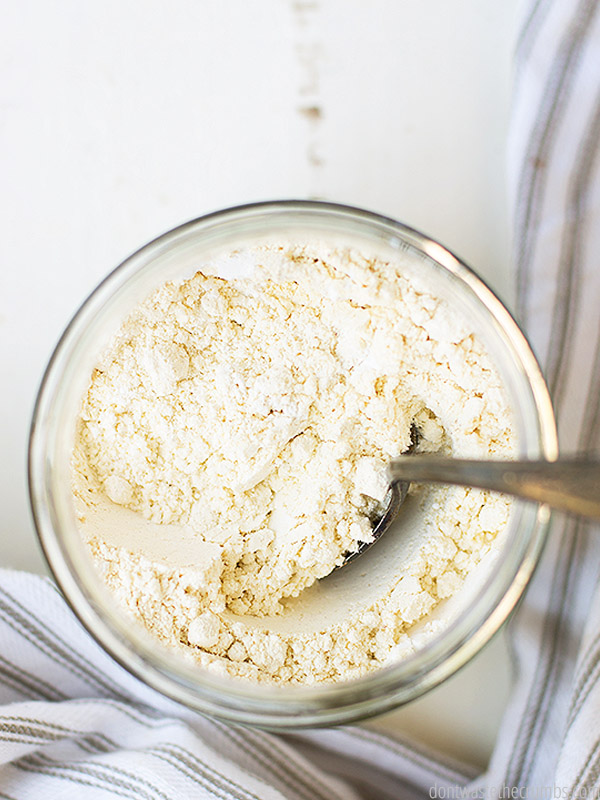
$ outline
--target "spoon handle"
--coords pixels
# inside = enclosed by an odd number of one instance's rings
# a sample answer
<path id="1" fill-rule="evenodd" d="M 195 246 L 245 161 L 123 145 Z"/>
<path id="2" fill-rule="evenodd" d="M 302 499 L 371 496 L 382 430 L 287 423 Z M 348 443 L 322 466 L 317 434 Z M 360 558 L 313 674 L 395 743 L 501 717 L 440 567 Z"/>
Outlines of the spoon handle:
<path id="1" fill-rule="evenodd" d="M 580 458 L 562 458 L 555 462 L 537 461 L 506 461 L 454 459 L 427 455 L 414 454 L 396 458 L 391 461 L 388 468 L 391 481 L 407 480 L 425 483 L 429 482 L 468 486 L 506 493 L 524 499 L 548 504 L 555 509 L 600 520 L 600 461 Z"/>

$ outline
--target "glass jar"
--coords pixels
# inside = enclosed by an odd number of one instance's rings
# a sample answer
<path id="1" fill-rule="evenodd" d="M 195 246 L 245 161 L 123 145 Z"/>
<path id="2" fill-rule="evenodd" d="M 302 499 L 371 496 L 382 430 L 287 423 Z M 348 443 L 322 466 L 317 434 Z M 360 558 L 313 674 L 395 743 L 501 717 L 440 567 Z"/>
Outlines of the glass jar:
<path id="1" fill-rule="evenodd" d="M 435 284 L 437 294 L 446 298 L 467 318 L 499 371 L 514 415 L 519 457 L 555 459 L 558 455 L 555 422 L 546 384 L 526 339 L 507 310 L 486 285 L 454 255 L 433 240 L 393 220 L 358 209 L 309 201 L 279 201 L 238 207 L 207 215 L 160 236 L 128 258 L 99 285 L 77 312 L 60 339 L 42 381 L 32 423 L 29 459 L 30 497 L 39 538 L 55 579 L 82 623 L 107 652 L 133 674 L 157 690 L 199 711 L 233 721 L 277 728 L 341 724 L 385 712 L 411 700 L 443 681 L 473 657 L 502 625 L 520 597 L 538 560 L 549 521 L 549 510 L 544 506 L 515 502 L 500 553 L 492 569 L 470 587 L 470 598 L 442 631 L 405 659 L 355 680 L 333 684 L 272 686 L 225 678 L 197 667 L 162 647 L 126 616 L 102 583 L 83 542 L 76 521 L 71 489 L 71 458 L 76 417 L 95 362 L 129 310 L 163 282 L 190 277 L 207 259 L 254 244 L 321 241 L 341 245 L 387 260 L 402 259 Z M 348 567 L 323 584 L 323 602 L 335 601 L 334 594 Z M 368 553 L 359 560 L 366 569 Z"/>

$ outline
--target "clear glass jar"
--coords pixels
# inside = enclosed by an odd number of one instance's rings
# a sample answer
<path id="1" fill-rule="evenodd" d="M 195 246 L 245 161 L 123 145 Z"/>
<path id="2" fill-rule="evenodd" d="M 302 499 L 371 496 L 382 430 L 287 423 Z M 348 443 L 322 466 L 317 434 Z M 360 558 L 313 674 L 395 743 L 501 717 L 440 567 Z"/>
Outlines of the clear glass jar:
<path id="1" fill-rule="evenodd" d="M 415 698 L 450 676 L 481 649 L 507 618 L 529 581 L 543 544 L 549 520 L 548 508 L 515 502 L 500 556 L 479 586 L 471 587 L 471 599 L 447 628 L 406 659 L 354 681 L 310 686 L 262 686 L 219 677 L 193 665 L 161 647 L 126 617 L 102 583 L 86 551 L 76 521 L 71 492 L 70 463 L 76 416 L 96 359 L 127 313 L 143 298 L 164 281 L 189 277 L 204 261 L 243 246 L 282 241 L 303 243 L 314 240 L 343 245 L 389 260 L 409 258 L 415 273 L 424 272 L 435 282 L 436 289 L 468 318 L 500 372 L 514 414 L 520 457 L 555 459 L 557 455 L 555 421 L 546 385 L 526 339 L 504 306 L 475 274 L 440 244 L 395 221 L 353 208 L 323 203 L 299 201 L 280 201 L 239 207 L 201 217 L 161 236 L 128 258 L 99 285 L 70 322 L 53 354 L 41 386 L 32 423 L 29 459 L 30 496 L 38 535 L 52 571 L 64 595 L 88 631 L 126 669 L 157 690 L 203 712 L 234 721 L 278 728 L 341 724 L 388 711 Z"/>

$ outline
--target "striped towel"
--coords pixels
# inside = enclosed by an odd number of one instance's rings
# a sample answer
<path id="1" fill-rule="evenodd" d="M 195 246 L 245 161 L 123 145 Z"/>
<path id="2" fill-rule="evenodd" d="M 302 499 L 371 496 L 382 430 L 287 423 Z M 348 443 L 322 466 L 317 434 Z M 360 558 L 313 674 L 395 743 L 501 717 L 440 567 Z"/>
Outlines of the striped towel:
<path id="1" fill-rule="evenodd" d="M 410 744 L 352 727 L 278 736 L 208 720 L 145 687 L 110 660 L 82 630 L 49 580 L 0 570 L 0 798 L 19 800 L 125 797 L 138 800 L 208 798 L 223 800 L 394 800 L 417 797 L 590 798 L 600 791 L 600 595 L 596 591 L 600 546 L 600 536 L 578 520 L 558 519 L 527 597 L 509 627 L 516 681 L 488 770 L 483 776 Z M 600 139 L 600 15 L 597 0 L 535 0 L 526 11 L 517 49 L 517 79 L 509 155 L 519 315 L 544 366 L 555 399 L 563 451 L 598 450 L 600 431 L 600 169 L 597 156 Z"/>

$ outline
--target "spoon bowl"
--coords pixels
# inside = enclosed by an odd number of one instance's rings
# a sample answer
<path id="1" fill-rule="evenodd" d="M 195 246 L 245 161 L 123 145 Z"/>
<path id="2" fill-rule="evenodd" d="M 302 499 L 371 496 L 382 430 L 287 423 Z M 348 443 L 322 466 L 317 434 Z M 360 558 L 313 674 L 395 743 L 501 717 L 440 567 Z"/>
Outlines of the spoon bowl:
<path id="1" fill-rule="evenodd" d="M 600 521 L 600 461 L 589 458 L 561 458 L 555 461 L 540 461 L 530 460 L 514 461 L 457 459 L 426 454 L 415 454 L 418 441 L 418 431 L 413 434 L 413 442 L 405 454 L 391 461 L 388 467 L 390 486 L 383 504 L 383 511 L 373 522 L 373 539 L 362 544 L 357 551 L 348 554 L 338 569 L 353 561 L 373 545 L 388 529 L 397 517 L 407 494 L 411 479 L 420 483 L 440 483 L 465 486 L 504 493 L 521 499 L 545 504 L 556 510 Z"/>

